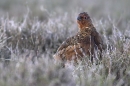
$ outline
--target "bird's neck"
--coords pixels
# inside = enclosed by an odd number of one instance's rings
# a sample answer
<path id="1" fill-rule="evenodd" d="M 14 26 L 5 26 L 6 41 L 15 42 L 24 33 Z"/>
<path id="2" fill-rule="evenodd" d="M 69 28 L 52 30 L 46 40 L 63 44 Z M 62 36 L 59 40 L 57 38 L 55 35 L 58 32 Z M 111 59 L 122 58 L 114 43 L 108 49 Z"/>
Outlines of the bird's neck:
<path id="1" fill-rule="evenodd" d="M 92 29 L 88 27 L 83 28 L 85 29 L 80 29 L 78 33 L 79 35 L 85 37 L 91 35 Z"/>
<path id="2" fill-rule="evenodd" d="M 93 22 L 88 22 L 86 23 L 82 23 L 80 24 L 79 22 L 78 26 L 80 31 L 82 32 L 83 31 L 87 31 L 85 30 L 90 29 L 94 27 L 95 26 L 91 23 Z"/>
<path id="3" fill-rule="evenodd" d="M 87 26 L 89 25 L 87 25 L 81 28 L 79 28 L 79 32 L 82 33 L 91 33 L 93 29 L 94 28 L 96 28 L 92 25 Z"/>

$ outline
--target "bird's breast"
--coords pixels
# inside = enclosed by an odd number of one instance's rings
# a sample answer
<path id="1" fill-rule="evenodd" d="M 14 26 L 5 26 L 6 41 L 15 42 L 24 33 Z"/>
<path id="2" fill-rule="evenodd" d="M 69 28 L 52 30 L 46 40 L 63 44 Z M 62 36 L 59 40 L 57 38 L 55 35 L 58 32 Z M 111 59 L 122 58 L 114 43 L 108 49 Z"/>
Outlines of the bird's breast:
<path id="1" fill-rule="evenodd" d="M 79 40 L 78 39 L 78 43 L 85 44 L 83 45 L 90 44 L 94 41 L 92 36 L 81 36 Z"/>

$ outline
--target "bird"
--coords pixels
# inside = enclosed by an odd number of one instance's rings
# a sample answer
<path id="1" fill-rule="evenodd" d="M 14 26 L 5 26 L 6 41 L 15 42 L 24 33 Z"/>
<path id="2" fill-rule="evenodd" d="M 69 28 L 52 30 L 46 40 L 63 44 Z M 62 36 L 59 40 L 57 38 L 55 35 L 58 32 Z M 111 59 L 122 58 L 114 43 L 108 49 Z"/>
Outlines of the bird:
<path id="1" fill-rule="evenodd" d="M 93 58 L 95 58 L 95 56 L 94 52 L 97 48 L 99 50 L 100 54 L 102 53 L 103 41 L 100 35 L 97 31 L 93 24 L 91 19 L 87 12 L 82 12 L 78 14 L 77 21 L 78 26 L 79 30 L 75 35 L 68 38 L 60 45 L 53 57 L 54 57 L 54 59 L 63 63 L 64 66 L 67 61 L 72 61 L 77 62 L 77 60 L 82 60 L 85 56 L 89 56 L 90 58 L 90 60 L 93 64 Z"/>

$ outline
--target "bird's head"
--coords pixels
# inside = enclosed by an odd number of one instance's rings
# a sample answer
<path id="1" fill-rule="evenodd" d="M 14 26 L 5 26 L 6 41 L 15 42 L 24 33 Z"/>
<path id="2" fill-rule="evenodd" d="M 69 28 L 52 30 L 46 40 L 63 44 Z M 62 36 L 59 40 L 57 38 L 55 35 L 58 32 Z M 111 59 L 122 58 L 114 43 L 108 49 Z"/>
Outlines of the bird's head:
<path id="1" fill-rule="evenodd" d="M 88 12 L 83 12 L 79 14 L 77 18 L 78 28 L 79 26 L 80 30 L 85 30 L 83 29 L 91 28 L 93 26 L 90 16 L 86 13 Z"/>

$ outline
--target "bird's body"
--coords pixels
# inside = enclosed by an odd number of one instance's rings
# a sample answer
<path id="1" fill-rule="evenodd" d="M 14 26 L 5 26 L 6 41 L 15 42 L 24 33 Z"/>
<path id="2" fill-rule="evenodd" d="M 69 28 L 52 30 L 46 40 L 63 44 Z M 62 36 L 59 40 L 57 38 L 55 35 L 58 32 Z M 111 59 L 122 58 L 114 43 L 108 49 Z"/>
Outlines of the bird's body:
<path id="1" fill-rule="evenodd" d="M 98 48 L 102 53 L 102 40 L 92 23 L 91 19 L 90 18 L 86 12 L 82 12 L 84 13 L 80 13 L 77 19 L 77 21 L 79 28 L 79 32 L 75 35 L 71 37 L 64 41 L 58 49 L 55 55 L 54 56 L 54 57 L 56 60 L 65 61 L 63 62 L 68 61 L 72 61 L 72 60 L 76 61 L 82 59 L 83 57 L 88 55 L 91 59 L 91 61 L 93 61 L 94 55 L 94 50 L 97 46 Z"/>

